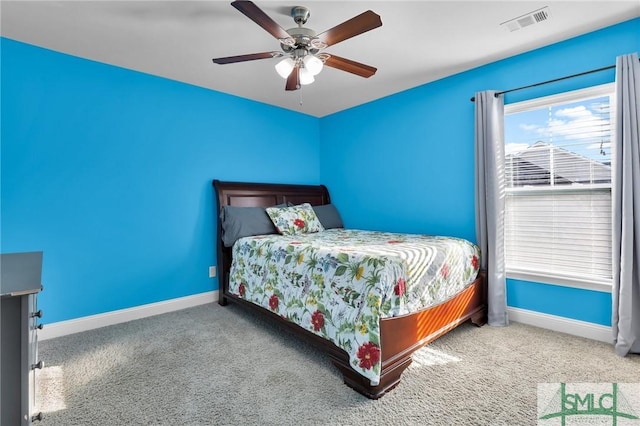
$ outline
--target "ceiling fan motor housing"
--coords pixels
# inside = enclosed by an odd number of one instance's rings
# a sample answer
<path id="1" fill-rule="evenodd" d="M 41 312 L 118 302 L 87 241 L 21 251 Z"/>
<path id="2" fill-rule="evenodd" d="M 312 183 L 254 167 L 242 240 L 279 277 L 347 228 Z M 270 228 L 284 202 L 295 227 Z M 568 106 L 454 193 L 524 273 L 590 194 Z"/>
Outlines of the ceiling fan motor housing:
<path id="1" fill-rule="evenodd" d="M 298 27 L 288 29 L 286 31 L 292 38 L 285 40 L 281 40 L 281 48 L 285 53 L 289 53 L 303 49 L 312 54 L 317 54 L 319 50 L 327 47 L 326 43 L 316 37 L 317 35 L 316 31 L 303 26 L 310 17 L 310 13 L 309 9 L 303 6 L 296 6 L 291 9 L 291 15 Z"/>
<path id="2" fill-rule="evenodd" d="M 314 54 L 318 52 L 318 50 L 324 47 L 322 42 L 316 38 L 316 32 L 311 29 L 303 27 L 297 27 L 286 30 L 287 33 L 291 35 L 291 37 L 294 41 L 293 45 L 289 45 L 281 42 L 281 47 L 283 51 L 288 53 L 294 50 L 301 49 L 305 49 Z"/>

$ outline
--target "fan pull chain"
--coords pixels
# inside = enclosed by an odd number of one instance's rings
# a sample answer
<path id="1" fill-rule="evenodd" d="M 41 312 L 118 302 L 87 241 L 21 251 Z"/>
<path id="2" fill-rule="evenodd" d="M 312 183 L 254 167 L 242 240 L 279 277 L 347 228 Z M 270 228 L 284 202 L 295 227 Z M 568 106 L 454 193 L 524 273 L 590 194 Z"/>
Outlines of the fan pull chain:
<path id="1" fill-rule="evenodd" d="M 302 91 L 302 87 L 300 87 L 299 92 L 299 105 L 302 106 L 303 106 L 303 100 Z"/>

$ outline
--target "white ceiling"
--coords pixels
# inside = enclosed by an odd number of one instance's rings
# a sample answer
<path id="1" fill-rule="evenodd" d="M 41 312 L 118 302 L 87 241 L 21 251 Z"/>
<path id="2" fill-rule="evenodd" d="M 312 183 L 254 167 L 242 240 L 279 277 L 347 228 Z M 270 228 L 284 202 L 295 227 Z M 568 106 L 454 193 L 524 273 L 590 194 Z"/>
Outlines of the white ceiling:
<path id="1" fill-rule="evenodd" d="M 298 91 L 284 91 L 285 81 L 276 74 L 274 67 L 278 58 L 223 65 L 212 64 L 211 58 L 279 50 L 279 41 L 225 1 L 0 1 L 2 36 L 77 56 L 188 83 L 320 117 L 507 57 L 640 16 L 640 0 L 606 1 L 329 1 L 281 1 L 259 0 L 253 2 L 286 30 L 296 26 L 289 14 L 291 7 L 301 5 L 308 7 L 312 15 L 305 26 L 321 32 L 337 25 L 369 9 L 381 15 L 383 26 L 329 47 L 326 52 L 377 67 L 377 74 L 367 79 L 326 66 L 313 84 Z M 550 19 L 511 33 L 499 24 L 545 6 L 549 7 Z"/>

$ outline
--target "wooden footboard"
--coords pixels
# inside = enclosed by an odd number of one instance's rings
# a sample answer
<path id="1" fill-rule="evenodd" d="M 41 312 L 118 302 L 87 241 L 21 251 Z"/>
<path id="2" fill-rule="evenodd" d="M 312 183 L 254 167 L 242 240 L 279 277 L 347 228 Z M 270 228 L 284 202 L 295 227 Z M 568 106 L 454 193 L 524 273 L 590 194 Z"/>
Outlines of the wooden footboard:
<path id="1" fill-rule="evenodd" d="M 369 398 L 377 399 L 398 385 L 402 372 L 412 363 L 412 353 L 446 333 L 465 321 L 470 320 L 476 325 L 481 326 L 485 324 L 487 316 L 486 303 L 486 285 L 485 274 L 481 273 L 478 279 L 455 297 L 437 306 L 408 315 L 381 319 L 381 334 L 382 366 L 380 383 L 376 386 L 371 386 L 368 380 L 349 367 L 348 355 L 339 360 L 333 359 L 334 364 L 341 370 L 346 384 Z"/>
<path id="2" fill-rule="evenodd" d="M 481 273 L 473 283 L 455 297 L 437 306 L 408 315 L 381 319 L 380 340 L 382 365 L 379 385 L 372 386 L 368 380 L 350 367 L 348 354 L 336 345 L 264 308 L 253 304 L 228 292 L 228 279 L 231 260 L 231 250 L 222 243 L 220 219 L 218 219 L 217 253 L 220 276 L 219 303 L 224 306 L 230 301 L 241 305 L 286 328 L 303 340 L 312 344 L 329 356 L 333 363 L 342 372 L 345 384 L 369 398 L 377 399 L 398 385 L 403 371 L 411 364 L 413 352 L 468 320 L 479 326 L 486 322 L 486 283 L 485 274 Z M 313 205 L 330 204 L 330 199 L 326 187 L 319 185 L 292 185 L 226 182 L 214 180 L 213 185 L 217 194 L 218 216 L 224 206 L 265 207 L 286 202 L 297 204 L 307 201 Z"/>

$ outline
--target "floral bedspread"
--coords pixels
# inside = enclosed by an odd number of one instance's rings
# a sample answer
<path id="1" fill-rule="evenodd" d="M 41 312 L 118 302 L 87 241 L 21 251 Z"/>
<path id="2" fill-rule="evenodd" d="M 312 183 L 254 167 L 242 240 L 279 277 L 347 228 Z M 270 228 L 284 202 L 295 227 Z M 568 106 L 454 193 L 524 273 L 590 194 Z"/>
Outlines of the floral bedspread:
<path id="1" fill-rule="evenodd" d="M 295 323 L 333 342 L 349 354 L 352 367 L 375 385 L 379 383 L 381 364 L 380 332 L 379 319 L 406 314 L 444 302 L 463 290 L 476 278 L 479 267 L 479 250 L 476 245 L 458 238 L 344 229 L 330 229 L 321 232 L 286 236 L 280 235 L 269 235 L 241 238 L 234 244 L 229 287 L 231 293 L 266 308 Z"/>

